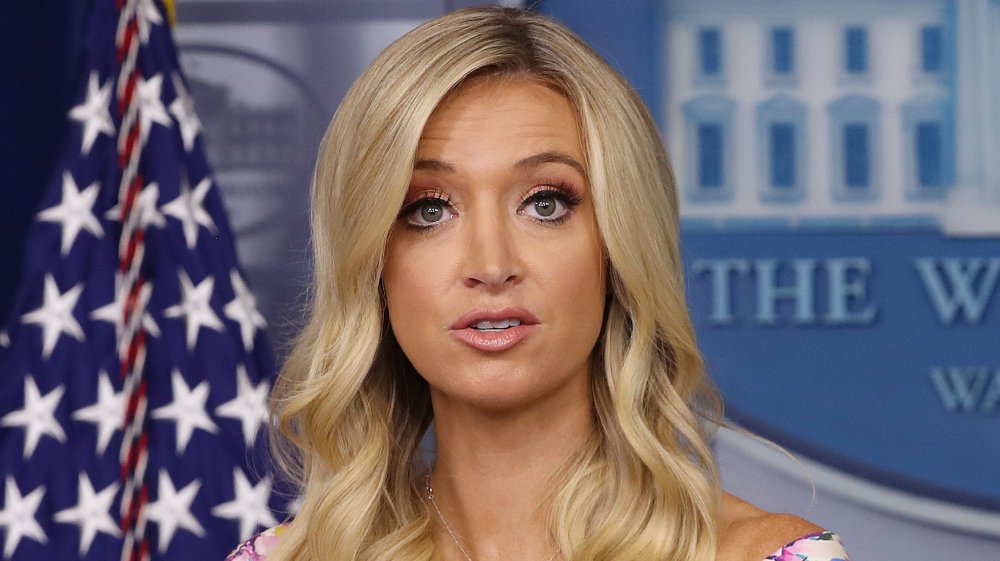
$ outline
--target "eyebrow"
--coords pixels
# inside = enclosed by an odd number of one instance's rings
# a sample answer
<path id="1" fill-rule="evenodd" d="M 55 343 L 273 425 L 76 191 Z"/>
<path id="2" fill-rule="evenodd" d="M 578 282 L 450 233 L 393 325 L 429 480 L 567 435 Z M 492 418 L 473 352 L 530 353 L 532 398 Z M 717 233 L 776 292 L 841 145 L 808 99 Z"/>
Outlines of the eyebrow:
<path id="1" fill-rule="evenodd" d="M 548 151 L 532 155 L 518 160 L 512 167 L 519 170 L 531 169 L 547 163 L 558 163 L 570 166 L 579 172 L 582 176 L 586 177 L 587 173 L 583 165 L 570 155 L 560 152 Z M 445 161 L 433 159 L 423 159 L 415 161 L 414 170 L 424 170 L 450 173 L 454 173 L 456 169 L 454 165 Z"/>

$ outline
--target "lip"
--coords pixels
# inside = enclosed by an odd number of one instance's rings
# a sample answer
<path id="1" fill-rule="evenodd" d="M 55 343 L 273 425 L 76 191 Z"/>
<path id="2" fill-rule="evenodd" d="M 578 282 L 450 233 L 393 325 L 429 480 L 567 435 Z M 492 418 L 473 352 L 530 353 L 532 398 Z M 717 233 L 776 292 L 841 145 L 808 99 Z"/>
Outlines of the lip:
<path id="1" fill-rule="evenodd" d="M 449 333 L 458 340 L 478 350 L 486 352 L 499 352 L 507 350 L 517 345 L 527 338 L 535 329 L 539 323 L 538 319 L 527 310 L 517 307 L 508 307 L 496 309 L 483 309 L 470 312 L 457 319 L 449 328 Z M 498 321 L 505 319 L 516 319 L 520 321 L 521 325 L 511 327 L 499 332 L 484 332 L 476 330 L 472 326 L 481 321 Z"/>
<path id="2" fill-rule="evenodd" d="M 486 309 L 475 310 L 465 314 L 458 318 L 448 329 L 459 330 L 468 328 L 481 321 L 498 321 L 506 319 L 516 319 L 520 321 L 522 325 L 535 325 L 540 322 L 536 317 L 524 308 L 516 307 L 506 307 L 502 308 Z"/>

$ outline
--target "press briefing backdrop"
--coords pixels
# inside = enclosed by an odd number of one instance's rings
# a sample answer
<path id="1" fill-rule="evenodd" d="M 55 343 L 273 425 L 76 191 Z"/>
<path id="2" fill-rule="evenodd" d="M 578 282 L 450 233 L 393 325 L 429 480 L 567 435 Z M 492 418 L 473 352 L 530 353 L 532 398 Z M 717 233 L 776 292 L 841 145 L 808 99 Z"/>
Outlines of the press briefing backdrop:
<path id="1" fill-rule="evenodd" d="M 772 510 L 795 512 L 842 534 L 855 559 L 890 561 L 949 558 L 1000 559 L 1000 289 L 1000 73 L 989 53 L 1000 53 L 1000 3 L 995 0 L 641 0 L 546 0 L 539 7 L 573 27 L 633 83 L 660 122 L 675 164 L 682 201 L 683 239 L 691 307 L 711 373 L 722 391 L 732 420 L 784 446 L 800 460 L 796 464 L 767 446 L 725 431 L 716 447 L 727 489 Z M 299 296 L 308 273 L 305 220 L 310 168 L 320 134 L 350 82 L 385 45 L 420 22 L 459 5 L 441 1 L 317 2 L 178 1 L 177 42 L 248 276 L 281 350 L 301 319 Z"/>
<path id="2" fill-rule="evenodd" d="M 883 559 L 939 558 L 970 548 L 986 558 L 1000 558 L 1000 345 L 1000 296 L 1000 167 L 995 156 L 1000 145 L 1000 70 L 987 62 L 1000 48 L 1000 2 L 989 0 L 927 1 L 670 1 L 660 6 L 664 132 L 674 157 L 681 194 L 691 303 L 703 348 L 733 420 L 803 455 L 814 466 L 821 493 L 878 513 L 880 525 L 861 515 L 823 522 L 857 533 L 855 553 Z M 776 462 L 730 436 L 721 442 L 778 469 Z M 873 549 L 881 536 L 886 550 Z"/>

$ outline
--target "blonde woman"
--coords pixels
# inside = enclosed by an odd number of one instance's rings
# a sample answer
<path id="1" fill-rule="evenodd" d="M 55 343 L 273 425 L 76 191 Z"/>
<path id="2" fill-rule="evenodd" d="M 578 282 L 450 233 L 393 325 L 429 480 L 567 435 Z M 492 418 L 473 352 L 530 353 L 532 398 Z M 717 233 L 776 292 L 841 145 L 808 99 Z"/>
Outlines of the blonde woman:
<path id="1" fill-rule="evenodd" d="M 760 561 L 765 558 L 822 561 L 846 557 L 836 536 L 793 516 L 769 514 L 721 491 L 707 439 L 720 420 L 716 397 L 707 383 L 685 304 L 678 247 L 678 216 L 674 181 L 655 124 L 630 86 L 572 33 L 542 16 L 509 9 L 489 8 L 459 11 L 431 21 L 393 43 L 358 79 L 337 112 L 320 152 L 312 190 L 315 279 L 311 320 L 288 360 L 271 400 L 279 457 L 300 486 L 303 505 L 294 520 L 246 541 L 229 559 L 280 561 L 503 561 L 591 560 L 596 561 Z M 437 449 L 428 462 L 419 445 L 433 419 Z"/>

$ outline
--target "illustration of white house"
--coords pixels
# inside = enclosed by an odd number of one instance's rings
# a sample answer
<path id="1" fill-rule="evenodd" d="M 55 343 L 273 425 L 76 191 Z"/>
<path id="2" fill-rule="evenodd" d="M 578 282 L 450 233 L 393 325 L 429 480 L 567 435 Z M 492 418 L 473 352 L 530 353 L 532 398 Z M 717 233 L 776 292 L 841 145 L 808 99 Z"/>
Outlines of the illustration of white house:
<path id="1" fill-rule="evenodd" d="M 1000 235 L 1000 41 L 1000 0 L 664 0 L 665 137 L 677 169 L 685 227 L 940 227 L 947 233 L 966 235 Z"/>

